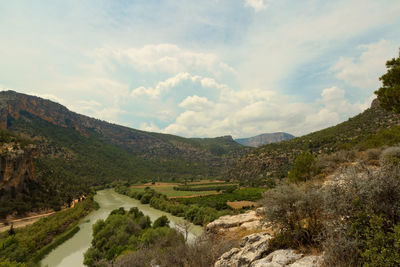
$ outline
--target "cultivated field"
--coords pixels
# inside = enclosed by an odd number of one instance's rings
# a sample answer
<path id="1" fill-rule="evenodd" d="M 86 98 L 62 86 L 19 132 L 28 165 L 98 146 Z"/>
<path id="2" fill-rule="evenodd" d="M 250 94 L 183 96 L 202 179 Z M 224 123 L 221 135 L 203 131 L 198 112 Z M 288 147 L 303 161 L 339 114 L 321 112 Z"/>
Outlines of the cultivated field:
<path id="1" fill-rule="evenodd" d="M 218 194 L 220 193 L 220 190 L 210 190 L 210 187 L 215 186 L 230 185 L 222 181 L 202 180 L 200 181 L 192 182 L 185 185 L 179 183 L 175 183 L 157 182 L 153 184 L 149 183 L 139 185 L 135 185 L 131 186 L 131 189 L 139 191 L 144 191 L 145 188 L 148 187 L 156 191 L 165 195 L 170 198 L 182 198 L 202 196 Z M 175 190 L 174 187 L 180 187 L 185 186 L 197 189 L 195 191 Z M 200 190 L 203 186 L 206 190 Z"/>

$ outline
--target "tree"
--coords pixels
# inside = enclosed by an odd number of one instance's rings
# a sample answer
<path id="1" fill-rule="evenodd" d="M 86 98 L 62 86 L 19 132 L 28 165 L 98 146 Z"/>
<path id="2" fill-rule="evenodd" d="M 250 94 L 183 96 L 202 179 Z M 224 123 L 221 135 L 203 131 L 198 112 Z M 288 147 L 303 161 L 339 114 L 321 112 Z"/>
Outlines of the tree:
<path id="1" fill-rule="evenodd" d="M 399 51 L 399 57 L 393 59 L 386 62 L 387 73 L 380 77 L 380 79 L 382 82 L 382 86 L 379 90 L 375 91 L 380 103 L 380 106 L 389 111 L 393 111 L 400 114 L 400 49 Z"/>
<path id="2" fill-rule="evenodd" d="M 309 152 L 304 152 L 297 157 L 293 166 L 289 173 L 288 178 L 290 182 L 304 182 L 311 179 L 316 173 L 316 161 L 314 156 Z"/>
<path id="3" fill-rule="evenodd" d="M 12 223 L 8 232 L 9 236 L 11 236 L 15 235 L 15 232 L 13 224 Z"/>
<path id="4" fill-rule="evenodd" d="M 184 235 L 185 241 L 187 241 L 189 233 L 191 227 L 191 223 L 190 222 L 186 220 L 183 220 L 175 225 L 178 227 L 178 231 L 182 233 Z"/>
<path id="5" fill-rule="evenodd" d="M 166 226 L 169 227 L 169 222 L 170 222 L 168 218 L 164 215 L 155 220 L 153 224 L 153 228 L 164 227 Z"/>

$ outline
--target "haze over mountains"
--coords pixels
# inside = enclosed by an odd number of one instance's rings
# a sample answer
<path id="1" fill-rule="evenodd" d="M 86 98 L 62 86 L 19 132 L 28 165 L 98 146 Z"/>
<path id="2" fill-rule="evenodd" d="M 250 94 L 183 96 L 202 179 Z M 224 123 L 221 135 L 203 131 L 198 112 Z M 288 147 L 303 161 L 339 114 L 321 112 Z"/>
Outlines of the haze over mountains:
<path id="1" fill-rule="evenodd" d="M 275 133 L 266 133 L 255 136 L 254 137 L 244 138 L 235 139 L 235 141 L 245 146 L 256 147 L 258 147 L 265 144 L 275 143 L 289 140 L 296 137 L 288 133 L 282 132 L 277 132 Z"/>

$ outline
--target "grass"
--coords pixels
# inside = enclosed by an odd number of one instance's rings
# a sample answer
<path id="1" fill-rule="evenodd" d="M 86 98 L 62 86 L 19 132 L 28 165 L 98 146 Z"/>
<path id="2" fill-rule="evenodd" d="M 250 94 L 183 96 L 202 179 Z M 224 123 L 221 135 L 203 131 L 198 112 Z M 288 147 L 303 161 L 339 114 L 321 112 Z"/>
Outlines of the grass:
<path id="1" fill-rule="evenodd" d="M 182 198 L 202 196 L 220 194 L 216 190 L 210 191 L 182 191 L 174 190 L 174 187 L 178 186 L 182 186 L 182 184 L 176 183 L 158 182 L 154 184 L 149 183 L 138 185 L 131 186 L 131 189 L 135 191 L 142 192 L 147 187 L 151 188 L 160 193 L 165 195 L 169 198 Z M 208 180 L 204 180 L 191 183 L 187 183 L 188 187 L 192 185 L 197 187 L 214 185 L 220 185 L 223 183 L 220 181 L 215 181 L 215 182 Z"/>
<path id="2" fill-rule="evenodd" d="M 201 196 L 208 195 L 218 194 L 218 192 L 216 191 L 178 191 L 173 189 L 174 186 L 177 186 L 175 185 L 171 185 L 169 186 L 163 186 L 159 187 L 155 186 L 149 186 L 152 190 L 153 189 L 158 192 L 165 195 L 170 198 L 189 197 Z M 144 191 L 144 190 L 147 186 L 132 186 L 131 189 L 139 192 Z"/>

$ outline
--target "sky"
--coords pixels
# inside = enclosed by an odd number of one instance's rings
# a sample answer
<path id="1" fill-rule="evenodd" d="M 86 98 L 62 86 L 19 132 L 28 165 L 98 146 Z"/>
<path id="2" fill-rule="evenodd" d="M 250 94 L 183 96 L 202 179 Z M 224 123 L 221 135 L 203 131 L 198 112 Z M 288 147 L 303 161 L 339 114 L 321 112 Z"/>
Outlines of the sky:
<path id="1" fill-rule="evenodd" d="M 213 0 L 194 1 L 176 0 L 113 0 L 29 1 L 0 1 L 0 89 L 30 94 L 53 100 L 76 112 L 100 119 L 142 130 L 168 133 L 188 137 L 211 137 L 231 135 L 235 138 L 252 136 L 263 133 L 283 131 L 298 136 L 340 123 L 368 108 L 374 97 L 373 92 L 380 87 L 379 77 L 386 72 L 385 61 L 399 55 L 400 39 L 400 0 Z"/>

